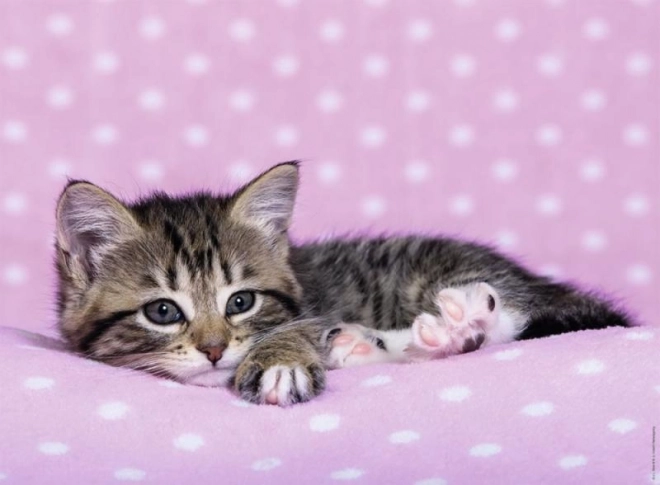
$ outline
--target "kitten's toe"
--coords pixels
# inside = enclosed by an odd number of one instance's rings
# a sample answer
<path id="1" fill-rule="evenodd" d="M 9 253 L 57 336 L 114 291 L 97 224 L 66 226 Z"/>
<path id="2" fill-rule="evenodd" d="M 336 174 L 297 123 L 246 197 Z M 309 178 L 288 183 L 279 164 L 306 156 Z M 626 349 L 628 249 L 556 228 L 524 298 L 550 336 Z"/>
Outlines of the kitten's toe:
<path id="1" fill-rule="evenodd" d="M 367 328 L 357 324 L 341 324 L 329 332 L 325 339 L 329 346 L 328 355 L 326 361 L 328 368 L 335 369 L 355 366 L 387 361 L 387 353 L 384 341 L 377 336 L 378 332 Z"/>
<path id="2" fill-rule="evenodd" d="M 449 332 L 441 317 L 432 315 L 427 313 L 423 313 L 416 318 L 412 325 L 412 340 L 413 344 L 417 349 L 433 353 L 446 347 L 450 340 Z"/>
<path id="3" fill-rule="evenodd" d="M 270 404 L 285 406 L 309 400 L 321 392 L 325 384 L 325 373 L 323 367 L 317 364 L 303 365 L 275 365 L 265 370 L 257 363 L 252 363 L 235 377 L 235 386 L 241 397 L 251 402 L 262 404 Z"/>

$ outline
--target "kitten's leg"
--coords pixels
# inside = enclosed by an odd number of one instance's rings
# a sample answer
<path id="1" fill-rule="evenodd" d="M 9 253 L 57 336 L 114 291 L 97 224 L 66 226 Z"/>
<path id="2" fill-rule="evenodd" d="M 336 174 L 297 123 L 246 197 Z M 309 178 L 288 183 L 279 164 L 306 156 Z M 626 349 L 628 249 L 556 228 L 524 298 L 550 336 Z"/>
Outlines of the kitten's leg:
<path id="1" fill-rule="evenodd" d="M 500 299 L 495 289 L 486 283 L 481 282 L 458 288 L 447 288 L 438 293 L 437 302 L 441 312 L 440 317 L 425 313 L 418 316 L 412 324 L 412 344 L 407 351 L 412 360 L 426 360 L 473 351 L 479 348 L 488 338 L 489 332 L 497 326 L 499 320 L 501 304 Z"/>
<path id="2" fill-rule="evenodd" d="M 404 362 L 408 359 L 404 350 L 412 343 L 412 334 L 410 329 L 400 330 L 380 331 L 357 324 L 340 324 L 323 333 L 323 341 L 328 347 L 328 355 L 326 359 L 326 364 L 329 369 L 335 369 L 369 364 L 389 362 Z"/>

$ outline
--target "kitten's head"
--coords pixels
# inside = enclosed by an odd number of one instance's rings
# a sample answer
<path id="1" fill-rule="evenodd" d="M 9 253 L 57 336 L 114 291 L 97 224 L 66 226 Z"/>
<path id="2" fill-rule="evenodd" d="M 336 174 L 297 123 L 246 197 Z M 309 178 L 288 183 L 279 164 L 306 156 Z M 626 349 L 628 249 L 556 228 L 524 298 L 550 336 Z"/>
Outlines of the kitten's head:
<path id="1" fill-rule="evenodd" d="M 133 204 L 125 204 L 106 191 L 90 183 L 74 181 L 67 186 L 58 201 L 56 254 L 59 279 L 59 329 L 72 349 L 96 360 L 145 370 L 184 382 L 203 385 L 223 385 L 260 334 L 297 316 L 301 290 L 288 261 L 289 243 L 287 234 L 298 184 L 297 163 L 278 164 L 230 196 L 215 196 L 205 193 L 182 197 L 157 194 Z"/>

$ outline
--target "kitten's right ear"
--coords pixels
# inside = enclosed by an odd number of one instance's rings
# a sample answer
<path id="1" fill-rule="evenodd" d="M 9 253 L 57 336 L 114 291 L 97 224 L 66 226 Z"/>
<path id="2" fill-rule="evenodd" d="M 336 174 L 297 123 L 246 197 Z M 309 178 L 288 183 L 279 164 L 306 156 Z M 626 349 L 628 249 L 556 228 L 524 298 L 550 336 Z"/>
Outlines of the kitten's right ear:
<path id="1" fill-rule="evenodd" d="M 270 237 L 278 238 L 285 234 L 290 224 L 298 187 L 298 162 L 287 162 L 275 166 L 256 178 L 237 192 L 230 216 L 236 220 L 260 229 Z"/>
<path id="2" fill-rule="evenodd" d="M 128 209 L 116 198 L 104 190 L 88 182 L 80 181 L 71 181 L 60 196 L 56 210 L 57 229 L 56 234 L 58 247 L 68 255 L 69 263 L 76 266 L 70 270 L 82 269 L 87 273 L 93 272 L 96 264 L 107 250 L 121 242 L 134 238 L 140 233 L 141 228 Z"/>

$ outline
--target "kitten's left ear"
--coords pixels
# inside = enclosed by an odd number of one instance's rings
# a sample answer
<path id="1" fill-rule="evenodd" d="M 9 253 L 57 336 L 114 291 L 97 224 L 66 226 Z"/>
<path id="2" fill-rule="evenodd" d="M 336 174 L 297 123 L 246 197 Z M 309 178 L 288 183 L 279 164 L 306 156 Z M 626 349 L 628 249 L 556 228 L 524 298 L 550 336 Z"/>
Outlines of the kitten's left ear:
<path id="1" fill-rule="evenodd" d="M 286 233 L 290 224 L 299 182 L 298 162 L 287 162 L 275 166 L 255 179 L 237 192 L 230 216 L 236 221 L 254 226 L 266 233 L 270 237 L 278 237 Z"/>

